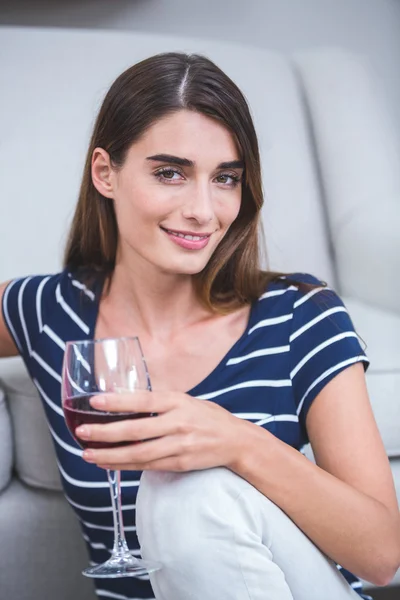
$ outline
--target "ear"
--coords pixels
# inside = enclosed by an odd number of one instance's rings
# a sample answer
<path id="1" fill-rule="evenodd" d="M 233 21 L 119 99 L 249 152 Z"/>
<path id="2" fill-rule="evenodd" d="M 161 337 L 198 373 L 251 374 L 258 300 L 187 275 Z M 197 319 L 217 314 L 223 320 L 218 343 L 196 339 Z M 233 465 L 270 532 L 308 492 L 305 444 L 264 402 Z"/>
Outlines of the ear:
<path id="1" fill-rule="evenodd" d="M 91 170 L 92 181 L 95 187 L 100 194 L 108 198 L 113 198 L 114 171 L 111 165 L 109 154 L 103 148 L 95 148 L 92 155 Z"/>

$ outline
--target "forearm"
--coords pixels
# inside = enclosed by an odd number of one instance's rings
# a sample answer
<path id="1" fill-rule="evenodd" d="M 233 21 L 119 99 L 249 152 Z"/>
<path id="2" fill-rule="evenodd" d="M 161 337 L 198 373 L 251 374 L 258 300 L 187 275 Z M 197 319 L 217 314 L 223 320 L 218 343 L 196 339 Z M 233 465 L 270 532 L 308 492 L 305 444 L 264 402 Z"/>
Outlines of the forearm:
<path id="1" fill-rule="evenodd" d="M 238 458 L 229 468 L 245 479 L 281 508 L 314 543 L 327 555 L 335 561 L 358 576 L 378 585 L 384 585 L 393 577 L 396 566 L 393 560 L 399 545 L 399 522 L 382 503 L 366 495 L 315 465 L 295 449 L 276 438 L 266 430 L 244 421 Z"/>

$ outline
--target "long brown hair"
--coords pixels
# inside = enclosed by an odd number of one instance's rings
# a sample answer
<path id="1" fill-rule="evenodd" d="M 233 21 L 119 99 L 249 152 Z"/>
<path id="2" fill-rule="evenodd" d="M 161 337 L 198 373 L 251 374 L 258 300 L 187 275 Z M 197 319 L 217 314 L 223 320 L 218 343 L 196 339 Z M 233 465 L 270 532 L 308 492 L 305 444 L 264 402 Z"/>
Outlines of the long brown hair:
<path id="1" fill-rule="evenodd" d="M 115 80 L 105 97 L 96 120 L 88 151 L 78 200 L 65 252 L 64 266 L 81 273 L 84 281 L 88 283 L 97 277 L 102 277 L 109 284 L 114 270 L 118 240 L 118 230 L 113 202 L 99 193 L 93 184 L 91 176 L 91 161 L 94 148 L 100 147 L 107 151 L 114 166 L 118 168 L 123 166 L 129 148 L 157 121 L 170 114 L 183 109 L 199 112 L 222 123 L 232 134 L 245 166 L 242 184 L 242 199 L 239 214 L 204 269 L 193 276 L 200 301 L 209 309 L 221 313 L 230 312 L 259 298 L 270 281 L 287 274 L 273 271 L 263 271 L 260 267 L 260 213 L 263 203 L 261 171 L 258 141 L 246 99 L 234 82 L 209 59 L 202 55 L 171 52 L 152 56 L 130 67 Z"/>

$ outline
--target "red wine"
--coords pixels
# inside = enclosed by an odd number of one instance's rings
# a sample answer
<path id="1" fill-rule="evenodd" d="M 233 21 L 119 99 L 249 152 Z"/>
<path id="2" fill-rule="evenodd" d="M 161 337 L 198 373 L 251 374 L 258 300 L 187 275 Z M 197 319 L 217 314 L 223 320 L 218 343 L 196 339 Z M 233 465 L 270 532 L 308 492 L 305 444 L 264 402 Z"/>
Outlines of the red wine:
<path id="1" fill-rule="evenodd" d="M 94 394 L 88 394 L 80 396 L 66 399 L 64 403 L 64 412 L 67 425 L 72 435 L 78 444 L 84 448 L 105 448 L 123 446 L 140 442 L 127 441 L 115 442 L 100 442 L 80 439 L 75 434 L 75 429 L 81 425 L 90 424 L 104 424 L 118 421 L 145 418 L 152 416 L 155 413 L 120 413 L 102 412 L 95 409 L 90 405 L 90 399 Z"/>

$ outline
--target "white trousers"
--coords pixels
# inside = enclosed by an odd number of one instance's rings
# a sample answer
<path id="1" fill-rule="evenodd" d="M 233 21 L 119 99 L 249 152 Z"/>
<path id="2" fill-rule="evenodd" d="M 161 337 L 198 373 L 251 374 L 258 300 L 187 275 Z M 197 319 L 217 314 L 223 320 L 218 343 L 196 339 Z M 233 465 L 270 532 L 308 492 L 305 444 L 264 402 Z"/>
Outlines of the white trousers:
<path id="1" fill-rule="evenodd" d="M 245 480 L 226 468 L 221 467 L 206 470 L 182 473 L 147 471 L 142 474 L 136 505 L 136 525 L 143 559 L 163 562 L 163 568 L 149 576 L 157 600 L 361 600 L 358 595 L 342 577 L 332 560 L 322 553 L 282 510 Z"/>

